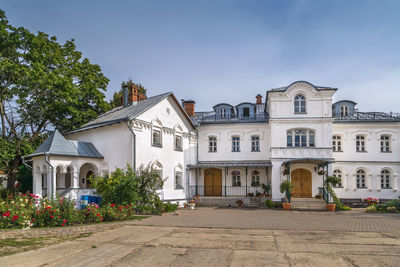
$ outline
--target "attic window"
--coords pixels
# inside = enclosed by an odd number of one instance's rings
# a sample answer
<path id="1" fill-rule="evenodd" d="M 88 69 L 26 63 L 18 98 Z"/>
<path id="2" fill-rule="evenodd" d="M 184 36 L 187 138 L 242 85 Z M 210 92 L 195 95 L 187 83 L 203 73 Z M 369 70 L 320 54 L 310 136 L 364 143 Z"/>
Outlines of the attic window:
<path id="1" fill-rule="evenodd" d="M 345 117 L 349 115 L 349 106 L 341 106 L 340 110 L 342 118 L 343 117 Z"/>
<path id="2" fill-rule="evenodd" d="M 248 107 L 244 107 L 243 110 L 243 117 L 250 117 L 250 109 Z"/>

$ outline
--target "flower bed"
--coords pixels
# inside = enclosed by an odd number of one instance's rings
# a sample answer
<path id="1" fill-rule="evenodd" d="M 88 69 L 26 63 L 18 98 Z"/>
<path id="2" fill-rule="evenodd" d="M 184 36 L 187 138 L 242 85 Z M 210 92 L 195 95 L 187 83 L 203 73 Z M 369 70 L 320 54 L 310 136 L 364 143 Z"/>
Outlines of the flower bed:
<path id="1" fill-rule="evenodd" d="M 67 198 L 58 197 L 54 199 L 42 199 L 32 194 L 11 194 L 4 199 L 0 201 L 0 229 L 13 228 L 38 227 L 45 227 L 64 226 L 78 224 L 99 223 L 107 221 L 115 221 L 131 219 L 135 217 L 138 211 L 132 204 L 119 205 L 115 204 L 105 204 L 100 206 L 96 204 L 88 204 L 85 209 L 77 210 L 73 201 Z M 170 212 L 177 209 L 177 204 L 163 203 L 161 209 L 162 212 Z M 148 211 L 154 214 L 153 209 Z"/>

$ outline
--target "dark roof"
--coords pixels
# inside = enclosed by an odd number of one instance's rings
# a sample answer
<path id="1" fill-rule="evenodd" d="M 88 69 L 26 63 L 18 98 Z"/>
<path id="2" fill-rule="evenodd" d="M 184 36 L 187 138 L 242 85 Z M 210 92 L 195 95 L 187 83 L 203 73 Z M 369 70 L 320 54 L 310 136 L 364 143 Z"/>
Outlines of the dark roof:
<path id="1" fill-rule="evenodd" d="M 117 107 L 103 114 L 79 128 L 65 133 L 66 134 L 70 134 L 91 129 L 104 126 L 118 123 L 131 120 L 161 101 L 167 97 L 171 96 L 185 116 L 190 125 L 194 128 L 194 127 L 189 117 L 178 102 L 171 91 L 166 93 L 150 97 L 144 100 L 134 102 L 126 107 L 122 106 Z"/>
<path id="2" fill-rule="evenodd" d="M 32 157 L 46 154 L 51 155 L 76 156 L 80 157 L 97 158 L 104 158 L 98 151 L 92 143 L 87 142 L 75 141 L 66 139 L 56 130 L 37 148 L 35 152 L 29 155 L 25 156 L 25 158 L 30 158 Z"/>
<path id="3" fill-rule="evenodd" d="M 282 163 L 282 165 L 288 164 L 303 163 L 320 164 L 326 164 L 335 162 L 332 160 L 334 159 L 320 158 L 300 158 L 298 159 L 293 159 L 287 160 Z"/>
<path id="4" fill-rule="evenodd" d="M 342 102 L 346 102 L 351 103 L 355 105 L 357 105 L 357 103 L 351 100 L 342 100 L 338 101 L 332 104 L 335 105 Z"/>
<path id="5" fill-rule="evenodd" d="M 245 160 L 241 161 L 200 161 L 195 165 L 188 165 L 189 168 L 206 167 L 265 167 L 272 166 L 270 161 L 258 160 Z"/>
<path id="6" fill-rule="evenodd" d="M 279 92 L 283 92 L 286 91 L 289 87 L 296 83 L 298 83 L 303 82 L 308 84 L 315 88 L 317 91 L 328 90 L 337 90 L 337 88 L 328 87 L 324 86 L 316 86 L 310 83 L 311 82 L 303 81 L 297 81 L 290 84 L 290 85 L 277 88 L 274 88 L 267 91 Z"/>
<path id="7" fill-rule="evenodd" d="M 251 105 L 255 106 L 256 104 L 255 103 L 247 102 L 241 102 L 243 103 L 239 103 L 239 104 L 235 106 L 238 107 L 245 104 Z"/>
<path id="8" fill-rule="evenodd" d="M 229 106 L 233 108 L 233 106 L 227 103 L 221 103 L 214 105 L 213 108 L 214 109 L 218 106 L 225 105 Z M 198 113 L 197 111 L 196 113 Z"/>

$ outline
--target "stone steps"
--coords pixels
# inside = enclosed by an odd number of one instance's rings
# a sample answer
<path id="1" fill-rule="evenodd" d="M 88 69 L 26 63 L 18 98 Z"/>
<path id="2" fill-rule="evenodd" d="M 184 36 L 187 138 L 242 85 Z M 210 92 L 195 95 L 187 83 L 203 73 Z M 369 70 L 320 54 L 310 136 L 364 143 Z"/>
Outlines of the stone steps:
<path id="1" fill-rule="evenodd" d="M 260 202 L 258 198 L 250 198 L 250 206 L 248 207 L 253 208 L 259 208 L 260 206 Z"/>
<path id="2" fill-rule="evenodd" d="M 291 201 L 291 209 L 294 210 L 326 210 L 325 202 L 323 199 L 309 198 L 292 198 Z"/>

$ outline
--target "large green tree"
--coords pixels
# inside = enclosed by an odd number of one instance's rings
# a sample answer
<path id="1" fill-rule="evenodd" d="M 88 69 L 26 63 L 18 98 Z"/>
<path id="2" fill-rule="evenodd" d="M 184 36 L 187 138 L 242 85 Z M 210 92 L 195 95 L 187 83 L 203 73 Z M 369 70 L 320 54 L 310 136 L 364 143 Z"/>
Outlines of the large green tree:
<path id="1" fill-rule="evenodd" d="M 8 188 L 12 190 L 21 161 L 21 157 L 33 151 L 43 140 L 49 130 L 57 129 L 61 131 L 78 127 L 109 109 L 109 104 L 104 99 L 104 94 L 109 80 L 103 75 L 99 66 L 91 63 L 87 58 L 82 58 L 82 53 L 77 51 L 73 40 L 69 40 L 62 44 L 57 41 L 56 37 L 52 37 L 42 32 L 35 34 L 22 27 L 13 27 L 8 21 L 3 10 L 0 10 L 0 139 L 0 167 L 8 176 Z"/>

